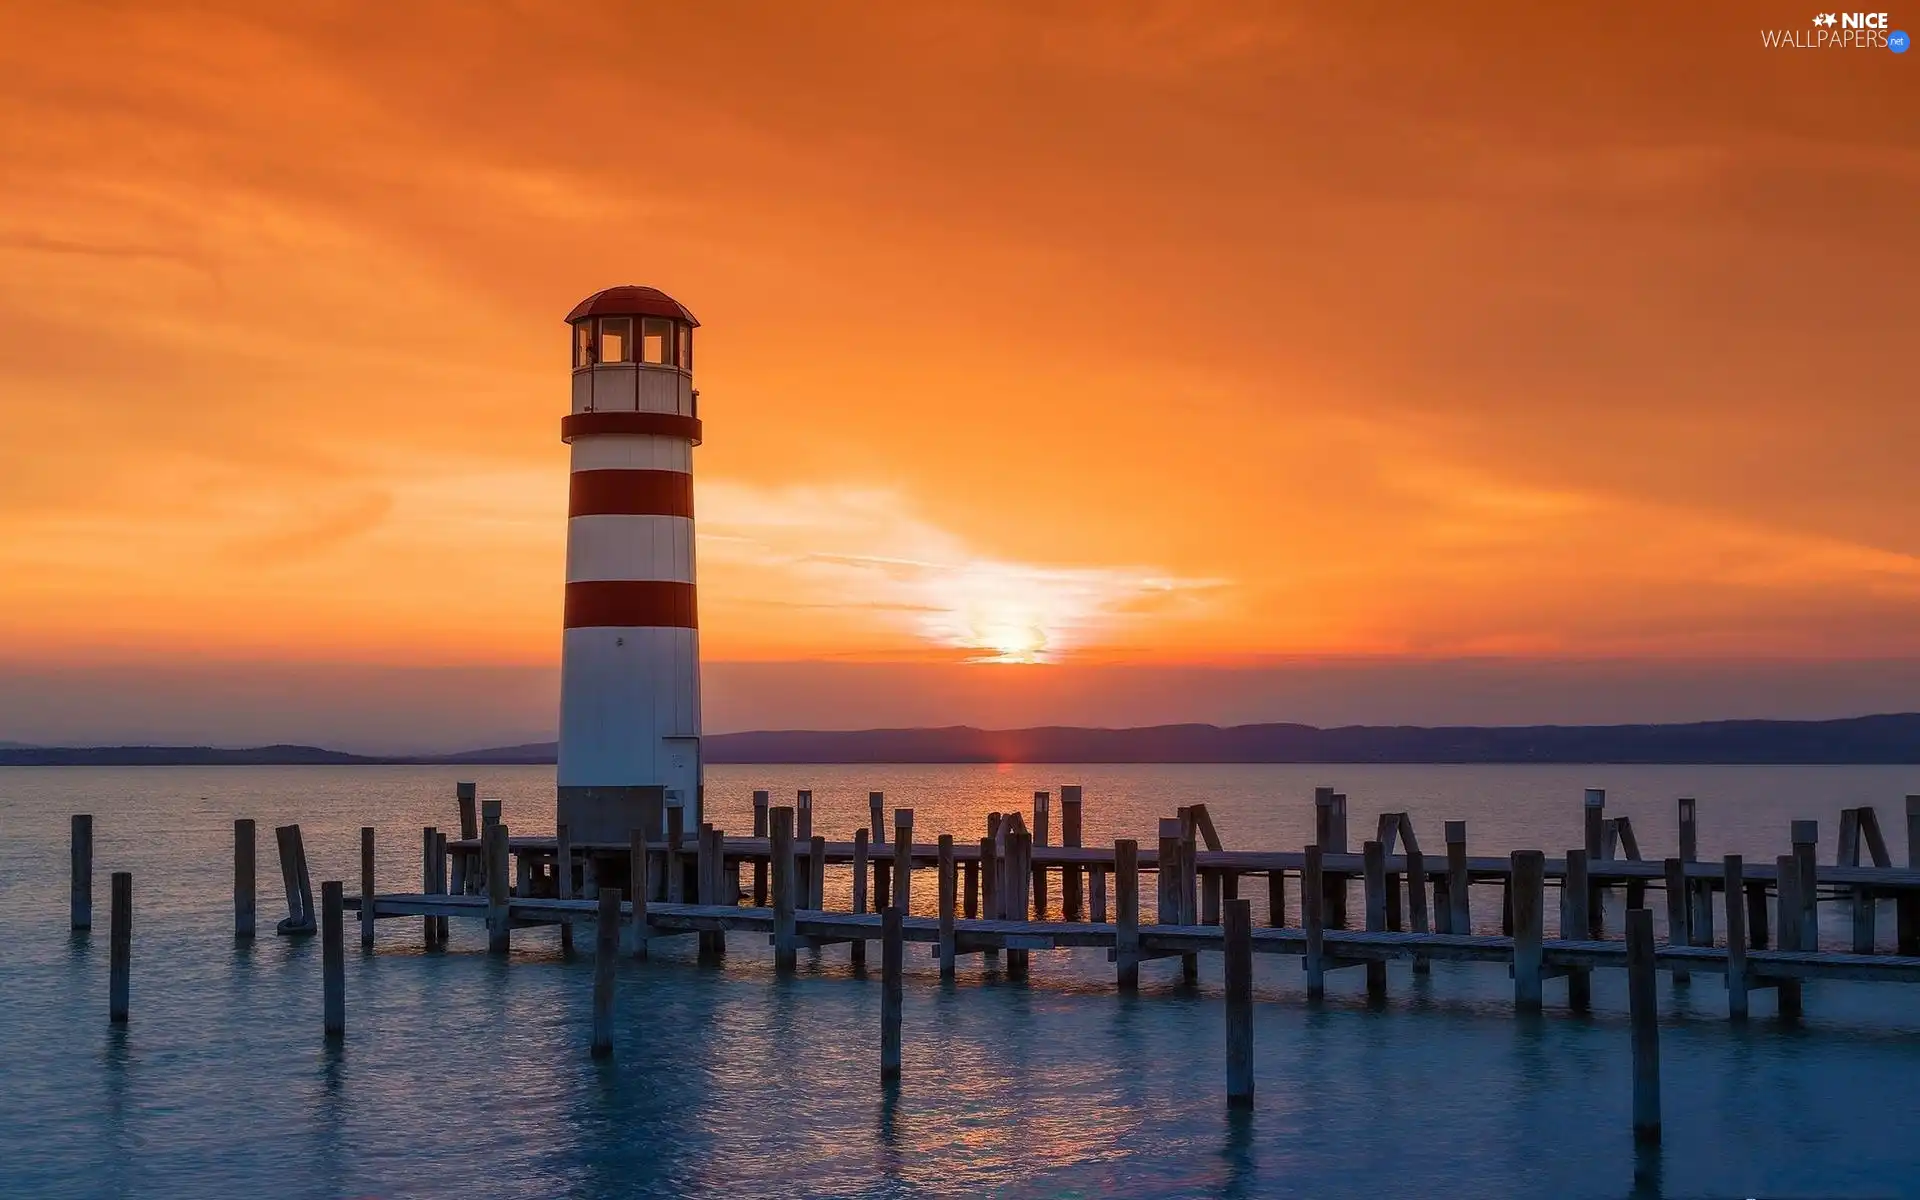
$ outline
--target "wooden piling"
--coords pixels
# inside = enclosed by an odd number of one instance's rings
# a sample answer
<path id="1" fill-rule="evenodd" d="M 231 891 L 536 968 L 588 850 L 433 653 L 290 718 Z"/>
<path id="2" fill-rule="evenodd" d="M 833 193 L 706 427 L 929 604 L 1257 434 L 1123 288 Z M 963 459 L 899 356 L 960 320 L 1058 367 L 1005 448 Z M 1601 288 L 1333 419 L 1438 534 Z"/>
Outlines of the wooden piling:
<path id="1" fill-rule="evenodd" d="M 796 793 L 796 817 L 795 836 L 798 843 L 810 843 L 813 836 L 813 795 L 811 789 L 799 789 Z"/>
<path id="2" fill-rule="evenodd" d="M 592 1005 L 592 1058 L 603 1058 L 611 1056 L 614 1020 L 616 973 L 620 919 L 621 893 L 617 888 L 603 887 L 598 889 L 598 908 L 595 932 L 595 960 Z"/>
<path id="3" fill-rule="evenodd" d="M 1904 956 L 1920 956 L 1920 891 L 1907 890 L 1900 893 L 1897 903 L 1897 952 Z M 1905 799 L 1905 822 L 1908 852 L 1908 865 L 1910 869 L 1920 869 L 1920 795 L 1907 795 Z"/>
<path id="4" fill-rule="evenodd" d="M 440 895 L 449 894 L 448 871 L 447 835 L 436 828 L 434 834 L 434 847 L 432 853 L 434 868 L 434 893 Z M 434 941 L 437 946 L 445 947 L 449 940 L 449 917 L 442 915 L 434 919 Z"/>
<path id="5" fill-rule="evenodd" d="M 1023 830 L 1018 830 L 1008 837 L 1008 878 L 1010 914 L 1014 920 L 1027 921 L 1032 899 L 1030 885 L 1035 876 L 1032 870 L 1033 833 Z M 1030 964 L 1030 951 L 1024 948 L 1009 948 L 1006 953 L 1006 971 L 1009 979 L 1026 979 Z"/>
<path id="6" fill-rule="evenodd" d="M 1001 874 L 997 861 L 997 846 L 995 837 L 990 836 L 981 838 L 979 848 L 979 869 L 981 881 L 981 915 L 986 919 L 1000 919 L 1005 915 L 1000 911 L 999 880 Z"/>
<path id="7" fill-rule="evenodd" d="M 1669 858 L 1664 861 L 1666 896 L 1668 945 L 1678 947 L 1690 944 L 1690 914 L 1688 905 L 1684 862 L 1678 858 Z M 1674 987 L 1690 986 L 1690 973 L 1686 968 L 1674 966 L 1669 969 Z"/>
<path id="8" fill-rule="evenodd" d="M 1252 1107 L 1253 1098 L 1252 928 L 1249 901 L 1234 899 L 1226 902 L 1223 912 L 1226 1036 L 1227 1098 L 1230 1107 Z"/>
<path id="9" fill-rule="evenodd" d="M 668 903 L 676 904 L 684 902 L 685 869 L 681 856 L 681 846 L 684 836 L 685 808 L 680 804 L 669 804 L 666 809 L 666 836 L 664 898 Z M 805 906 L 803 898 L 800 906 Z"/>
<path id="10" fill-rule="evenodd" d="M 630 830 L 629 853 L 629 892 L 632 898 L 627 952 L 635 959 L 647 959 L 649 951 L 649 930 L 647 922 L 647 912 L 650 883 L 648 872 L 650 854 L 646 829 L 636 828 Z"/>
<path id="11" fill-rule="evenodd" d="M 1087 877 L 1090 906 L 1090 918 L 1093 923 L 1102 924 L 1107 922 L 1108 912 L 1107 873 L 1103 867 L 1096 865 L 1088 868 Z"/>
<path id="12" fill-rule="evenodd" d="M 92 921 L 93 819 L 91 814 L 73 814 L 70 823 L 70 929 L 75 930 L 90 930 Z"/>
<path id="13" fill-rule="evenodd" d="M 376 893 L 375 870 L 375 828 L 362 826 L 360 833 L 360 905 L 361 945 L 364 950 L 372 950 L 375 944 L 375 929 L 376 907 L 374 899 Z"/>
<path id="14" fill-rule="evenodd" d="M 1450 932 L 1457 934 L 1471 934 L 1473 930 L 1468 890 L 1470 882 L 1467 863 L 1467 823 L 1463 821 L 1446 821 L 1445 828 L 1448 862 L 1448 886 L 1450 910 Z"/>
<path id="15" fill-rule="evenodd" d="M 869 909 L 869 878 L 870 832 L 866 827 L 855 832 L 851 890 L 851 910 L 855 915 L 866 914 Z M 864 966 L 866 959 L 866 939 L 854 939 L 849 948 L 851 965 Z"/>
<path id="16" fill-rule="evenodd" d="M 1370 932 L 1382 932 L 1386 930 L 1388 884 L 1385 869 L 1385 850 L 1381 841 L 1369 840 L 1363 844 L 1365 915 L 1366 929 Z M 1365 964 L 1366 984 L 1369 1001 L 1385 1000 L 1387 992 L 1387 965 L 1385 961 L 1370 960 Z"/>
<path id="17" fill-rule="evenodd" d="M 1753 949 L 1766 949 L 1769 941 L 1768 889 L 1763 881 L 1746 884 L 1746 902 L 1749 946 Z"/>
<path id="18" fill-rule="evenodd" d="M 773 937 L 775 965 L 778 970 L 791 970 L 796 966 L 797 952 L 795 929 L 795 865 L 793 845 L 793 808 L 782 806 L 770 810 L 771 884 L 775 917 L 775 931 Z"/>
<path id="19" fill-rule="evenodd" d="M 956 937 L 955 933 L 957 878 L 952 835 L 942 833 L 938 842 L 938 905 L 940 974 L 943 979 L 952 979 L 955 973 Z"/>
<path id="20" fill-rule="evenodd" d="M 898 909 L 903 916 L 911 912 L 911 855 L 913 839 L 914 809 L 901 808 L 894 811 L 894 877 L 892 883 L 892 906 Z"/>
<path id="21" fill-rule="evenodd" d="M 1817 951 L 1819 947 L 1817 907 L 1817 878 L 1816 855 L 1818 822 L 1811 820 L 1795 820 L 1791 826 L 1793 853 L 1796 867 L 1801 933 L 1798 949 L 1805 951 Z"/>
<path id="22" fill-rule="evenodd" d="M 1777 857 L 1777 947 L 1784 951 L 1801 950 L 1805 926 L 1801 915 L 1800 880 L 1797 857 L 1793 854 Z M 1802 994 L 1800 980 L 1782 978 L 1775 981 L 1778 1016 L 1785 1021 L 1798 1020 L 1802 1014 Z"/>
<path id="23" fill-rule="evenodd" d="M 557 898 L 567 900 L 574 899 L 573 851 L 569 824 L 559 822 L 556 826 L 555 878 Z M 562 916 L 560 923 L 560 945 L 563 954 L 571 953 L 574 948 L 574 934 L 573 923 L 570 917 Z"/>
<path id="24" fill-rule="evenodd" d="M 1284 927 L 1286 923 L 1286 903 L 1285 872 L 1279 869 L 1272 869 L 1267 874 L 1268 925 L 1275 928 Z"/>
<path id="25" fill-rule="evenodd" d="M 1514 916 L 1513 967 L 1515 1007 L 1519 1011 L 1538 1012 L 1543 1004 L 1544 854 L 1537 850 L 1512 851 L 1510 858 L 1511 897 Z"/>
<path id="26" fill-rule="evenodd" d="M 1723 858 L 1723 885 L 1726 898 L 1727 950 L 1725 981 L 1730 1019 L 1743 1022 L 1748 1018 L 1747 935 L 1742 897 L 1744 890 L 1743 857 L 1734 853 Z"/>
<path id="27" fill-rule="evenodd" d="M 470 840 L 480 837 L 477 811 L 476 786 L 473 782 L 460 782 L 455 785 L 459 839 Z M 452 865 L 450 891 L 455 894 L 471 894 L 471 877 L 478 874 L 477 867 L 472 863 L 473 855 L 471 851 L 460 851 Z"/>
<path id="28" fill-rule="evenodd" d="M 1036 791 L 1033 798 L 1034 826 L 1031 832 L 1034 845 L 1045 847 L 1050 844 L 1051 812 L 1051 794 L 1045 791 Z M 1049 904 L 1046 870 L 1044 866 L 1034 865 L 1030 867 L 1033 916 L 1035 920 L 1048 920 Z"/>
<path id="29" fill-rule="evenodd" d="M 757 839 L 768 837 L 768 808 L 771 794 L 766 790 L 756 790 L 752 793 L 753 811 L 753 836 Z M 767 860 L 755 859 L 753 866 L 753 906 L 764 908 L 768 903 Z"/>
<path id="30" fill-rule="evenodd" d="M 1560 890 L 1561 904 L 1559 937 L 1564 940 L 1585 940 L 1591 937 L 1591 924 L 1587 905 L 1595 894 L 1591 885 L 1587 851 L 1570 849 L 1566 855 L 1566 866 Z M 1569 1008 L 1577 1012 L 1587 1011 L 1591 1004 L 1591 969 L 1571 966 L 1566 972 Z"/>
<path id="31" fill-rule="evenodd" d="M 1423 934 L 1430 932 L 1426 870 L 1423 853 L 1415 846 L 1408 846 L 1405 851 L 1407 878 L 1409 915 L 1413 932 Z M 1415 954 L 1412 965 L 1412 973 L 1416 975 L 1430 975 L 1431 959 L 1423 954 Z"/>
<path id="32" fill-rule="evenodd" d="M 420 850 L 421 884 L 422 893 L 430 895 L 436 893 L 436 869 L 435 856 L 438 831 L 432 826 L 423 826 Z M 423 942 L 423 948 L 432 949 L 437 943 L 437 931 L 440 918 L 429 915 L 421 918 Z M 363 885 L 363 914 L 370 901 Z"/>
<path id="33" fill-rule="evenodd" d="M 1157 924 L 1176 925 L 1181 923 L 1180 870 L 1181 848 L 1181 829 L 1179 820 L 1162 818 L 1158 826 L 1157 887 Z"/>
<path id="34" fill-rule="evenodd" d="M 110 969 L 109 996 L 110 1024 L 126 1024 L 129 1018 L 130 990 L 132 895 L 132 877 L 130 872 L 114 872 L 110 878 L 110 915 L 109 948 Z"/>
<path id="35" fill-rule="evenodd" d="M 1082 847 L 1083 799 L 1081 785 L 1066 785 L 1061 788 L 1061 843 L 1064 847 L 1077 848 Z M 1069 865 L 1062 872 L 1063 919 L 1071 923 L 1086 920 L 1083 902 L 1083 869 L 1076 865 Z"/>
<path id="36" fill-rule="evenodd" d="M 343 883 L 336 880 L 329 880 L 322 883 L 321 904 L 323 967 L 323 1031 L 328 1038 L 341 1038 L 345 1031 L 345 998 L 343 930 Z"/>
<path id="37" fill-rule="evenodd" d="M 1713 946 L 1713 887 L 1710 880 L 1685 880 L 1688 916 L 1688 945 Z M 1677 805 L 1680 840 L 1680 857 L 1685 864 L 1697 861 L 1697 804 L 1695 798 L 1680 798 Z"/>
<path id="38" fill-rule="evenodd" d="M 872 836 L 876 845 L 886 845 L 885 806 L 885 797 L 883 791 L 870 791 L 868 798 L 870 819 L 869 825 L 873 832 Z"/>
<path id="39" fill-rule="evenodd" d="M 1628 972 L 1633 1078 L 1632 1125 L 1636 1142 L 1657 1143 L 1661 1135 L 1661 1101 L 1657 998 L 1655 982 L 1655 950 L 1651 911 L 1641 908 L 1627 912 Z"/>
<path id="40" fill-rule="evenodd" d="M 966 919 L 975 919 L 979 914 L 980 863 L 976 860 L 970 860 L 963 864 L 963 914 Z"/>
<path id="41" fill-rule="evenodd" d="M 1306 847 L 1301 890 L 1302 925 L 1305 931 L 1306 945 L 1304 964 L 1307 977 L 1307 993 L 1310 1001 L 1324 998 L 1324 943 L 1326 894 L 1322 869 L 1323 849 L 1317 844 Z"/>
<path id="42" fill-rule="evenodd" d="M 257 843 L 256 823 L 253 819 L 241 818 L 234 821 L 234 850 L 233 897 L 235 932 L 237 938 L 253 938 L 256 934 L 257 899 L 256 875 Z"/>
<path id="43" fill-rule="evenodd" d="M 707 898 L 704 903 L 717 906 L 732 907 L 738 904 L 738 888 L 730 883 L 725 867 L 725 831 L 709 824 L 704 827 L 705 851 L 702 860 L 705 865 L 703 885 Z M 722 929 L 704 930 L 699 936 L 699 950 L 701 954 L 712 957 L 726 955 L 726 932 Z M 824 870 L 824 848 L 818 856 Z"/>
<path id="44" fill-rule="evenodd" d="M 487 826 L 489 840 L 486 847 L 488 896 L 487 915 L 489 954 L 506 955 L 511 951 L 511 936 L 509 914 L 508 827 L 496 821 Z"/>
<path id="45" fill-rule="evenodd" d="M 881 1077 L 883 1085 L 898 1082 L 901 1072 L 904 942 L 904 910 L 898 906 L 890 906 L 882 913 L 882 1002 Z"/>
<path id="46" fill-rule="evenodd" d="M 276 926 L 276 932 L 282 935 L 307 935 L 316 931 L 316 913 L 300 827 L 295 824 L 275 828 L 281 869 L 290 915 Z"/>
<path id="47" fill-rule="evenodd" d="M 824 887 L 826 860 L 826 844 L 824 836 L 816 835 L 808 840 L 807 898 L 806 907 L 815 911 L 825 910 Z"/>
<path id="48" fill-rule="evenodd" d="M 1114 882 L 1117 923 L 1115 957 L 1118 988 L 1123 991 L 1133 991 L 1138 989 L 1140 953 L 1138 853 L 1136 840 L 1120 839 L 1115 842 L 1114 857 L 1115 865 Z M 983 849 L 991 846 L 989 839 L 983 842 Z"/>
<path id="49" fill-rule="evenodd" d="M 1589 788 L 1584 790 L 1583 805 L 1584 856 L 1589 865 L 1611 856 L 1606 844 L 1607 823 L 1604 814 L 1606 794 L 1604 789 Z M 1587 914 L 1588 924 L 1581 936 L 1596 940 L 1604 937 L 1605 913 L 1605 889 L 1589 882 L 1587 895 L 1581 909 Z"/>

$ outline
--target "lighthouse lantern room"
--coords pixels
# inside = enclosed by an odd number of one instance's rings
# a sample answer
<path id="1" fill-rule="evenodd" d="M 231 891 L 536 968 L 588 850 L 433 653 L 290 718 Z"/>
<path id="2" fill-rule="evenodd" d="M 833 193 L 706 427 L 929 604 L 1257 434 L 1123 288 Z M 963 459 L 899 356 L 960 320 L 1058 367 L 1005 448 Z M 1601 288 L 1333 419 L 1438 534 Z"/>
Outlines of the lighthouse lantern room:
<path id="1" fill-rule="evenodd" d="M 702 438 L 692 377 L 693 333 L 699 323 L 683 305 L 653 287 L 620 286 L 589 295 L 567 315 L 572 342 L 572 403 L 561 432 L 571 452 L 558 765 L 558 818 L 575 842 L 625 843 L 634 828 L 662 836 L 668 807 L 680 806 L 686 830 L 699 827 L 702 789 L 700 675 L 694 564 L 692 450 Z"/>

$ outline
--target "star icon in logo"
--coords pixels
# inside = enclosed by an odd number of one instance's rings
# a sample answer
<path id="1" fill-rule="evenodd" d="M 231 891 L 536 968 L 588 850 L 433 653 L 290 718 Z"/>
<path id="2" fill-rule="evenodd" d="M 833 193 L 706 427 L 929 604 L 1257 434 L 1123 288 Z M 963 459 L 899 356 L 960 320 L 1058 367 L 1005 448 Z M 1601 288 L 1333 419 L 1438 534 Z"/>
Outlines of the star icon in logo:
<path id="1" fill-rule="evenodd" d="M 1813 21 L 1815 25 L 1830 28 L 1837 24 L 1837 16 L 1833 13 L 1826 13 L 1822 14 L 1817 14 Z"/>

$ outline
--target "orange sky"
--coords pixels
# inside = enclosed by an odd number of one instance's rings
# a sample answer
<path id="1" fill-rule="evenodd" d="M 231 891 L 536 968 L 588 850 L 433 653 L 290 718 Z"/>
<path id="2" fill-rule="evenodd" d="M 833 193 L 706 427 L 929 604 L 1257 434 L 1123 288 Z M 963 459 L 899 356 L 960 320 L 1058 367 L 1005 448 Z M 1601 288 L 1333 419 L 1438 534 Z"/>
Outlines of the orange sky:
<path id="1" fill-rule="evenodd" d="M 567 308 L 591 290 L 626 281 L 662 286 L 700 315 L 697 372 L 708 439 L 696 456 L 703 647 L 710 660 L 957 660 L 1009 650 L 1062 663 L 1241 664 L 1271 656 L 1860 657 L 1920 655 L 1920 420 L 1911 339 L 1920 322 L 1914 210 L 1920 186 L 1920 54 L 1763 51 L 1760 28 L 1805 26 L 1805 6 L 1534 5 L 596 5 L 544 5 L 6 5 L 0 29 L 0 663 L 251 662 L 543 668 L 557 661 L 564 535 Z"/>

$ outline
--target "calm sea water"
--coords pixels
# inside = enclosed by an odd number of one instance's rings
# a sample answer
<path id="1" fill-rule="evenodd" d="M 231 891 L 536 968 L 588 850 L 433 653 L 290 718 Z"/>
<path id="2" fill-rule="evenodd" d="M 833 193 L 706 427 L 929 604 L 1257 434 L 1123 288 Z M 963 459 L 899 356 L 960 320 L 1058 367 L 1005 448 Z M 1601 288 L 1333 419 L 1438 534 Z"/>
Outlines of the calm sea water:
<path id="1" fill-rule="evenodd" d="M 945 986 L 921 950 L 909 957 L 904 1082 L 891 1100 L 877 1086 L 879 981 L 850 970 L 844 947 L 803 955 L 796 976 L 776 977 L 765 945 L 737 933 L 719 966 L 674 949 L 619 971 L 620 1031 L 611 1063 L 588 1058 L 591 953 L 562 957 L 553 931 L 518 932 L 510 963 L 489 959 L 476 924 L 455 922 L 450 950 L 422 952 L 417 921 L 382 921 L 377 954 L 363 957 L 349 929 L 345 1046 L 322 1044 L 319 942 L 271 936 L 282 907 L 271 827 L 299 820 L 316 879 L 358 880 L 358 827 L 377 826 L 382 890 L 417 890 L 419 827 L 455 825 L 452 771 L 406 768 L 0 769 L 0 1194 L 26 1196 L 279 1196 L 966 1195 L 1051 1196 L 1894 1196 L 1920 1193 L 1920 989 L 1809 984 L 1802 1028 L 1778 1027 L 1766 992 L 1745 1029 L 1728 1024 L 1717 978 L 1661 989 L 1666 1145 L 1638 1159 L 1631 1144 L 1624 979 L 1600 973 L 1591 1017 L 1569 1017 L 1552 982 L 1544 1018 L 1516 1019 L 1501 967 L 1440 963 L 1421 981 L 1396 964 L 1385 1008 L 1369 1008 L 1358 971 L 1331 974 L 1326 1004 L 1308 1007 L 1296 959 L 1256 960 L 1257 1107 L 1243 1120 L 1226 1114 L 1219 962 L 1205 957 L 1197 990 L 1179 985 L 1176 962 L 1148 963 L 1139 997 L 1117 996 L 1103 953 L 1035 953 L 1028 981 L 1012 983 L 975 957 Z M 717 824 L 750 830 L 750 789 L 814 789 L 816 830 L 839 836 L 864 823 L 869 788 L 916 809 L 916 830 L 978 836 L 985 811 L 1028 806 L 1033 789 L 1085 785 L 1087 841 L 1153 836 L 1155 817 L 1204 800 L 1230 847 L 1291 848 L 1310 838 L 1312 786 L 1331 782 L 1349 793 L 1355 844 L 1380 810 L 1409 809 L 1431 850 L 1446 818 L 1467 818 L 1475 853 L 1579 845 L 1581 788 L 1607 786 L 1610 812 L 1630 814 L 1649 858 L 1675 852 L 1674 798 L 1698 796 L 1702 855 L 1783 853 L 1790 819 L 1818 817 L 1827 860 L 1841 806 L 1874 803 L 1901 861 L 1901 796 L 1920 787 L 1910 768 L 947 766 L 714 768 L 707 788 Z M 135 873 L 132 1023 L 118 1032 L 107 1024 L 107 875 L 116 869 Z M 551 768 L 487 768 L 474 773 L 517 833 L 552 830 Z M 259 820 L 262 938 L 237 945 L 230 933 L 231 819 Z M 89 938 L 66 931 L 68 814 L 96 816 L 96 930 Z M 1850 918 L 1838 904 L 1823 915 L 1831 945 L 1843 944 Z M 1483 923 L 1498 923 L 1491 889 L 1475 905 Z"/>

